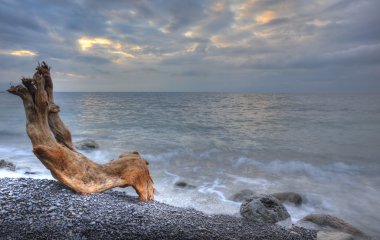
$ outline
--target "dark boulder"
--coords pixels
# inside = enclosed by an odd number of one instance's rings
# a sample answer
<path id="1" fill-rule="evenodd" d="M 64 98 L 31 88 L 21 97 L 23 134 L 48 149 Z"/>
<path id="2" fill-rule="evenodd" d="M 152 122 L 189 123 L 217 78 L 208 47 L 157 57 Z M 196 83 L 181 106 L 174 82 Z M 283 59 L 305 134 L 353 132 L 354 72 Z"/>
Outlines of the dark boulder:
<path id="1" fill-rule="evenodd" d="M 300 194 L 293 192 L 280 192 L 278 193 L 272 193 L 271 195 L 277 198 L 281 203 L 288 202 L 294 203 L 297 206 L 301 205 L 303 201 L 302 197 Z"/>
<path id="2" fill-rule="evenodd" d="M 255 223 L 271 223 L 273 224 L 277 222 L 282 221 L 290 217 L 290 216 L 286 209 L 279 200 L 271 195 L 263 194 L 253 196 L 249 199 L 245 200 L 242 204 L 240 210 L 241 215 L 245 218 Z"/>
<path id="3" fill-rule="evenodd" d="M 11 162 L 9 162 L 5 160 L 1 159 L 0 162 L 0 169 L 7 169 L 11 171 L 15 171 L 16 170 L 16 166 Z"/>

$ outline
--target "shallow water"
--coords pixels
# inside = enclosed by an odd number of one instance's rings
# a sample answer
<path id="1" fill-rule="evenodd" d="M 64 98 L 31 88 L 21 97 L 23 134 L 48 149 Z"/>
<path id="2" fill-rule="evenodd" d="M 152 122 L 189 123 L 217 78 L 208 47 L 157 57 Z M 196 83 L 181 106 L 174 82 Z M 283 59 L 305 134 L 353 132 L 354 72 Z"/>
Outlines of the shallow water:
<path id="1" fill-rule="evenodd" d="M 296 191 L 302 194 L 308 201 L 300 207 L 286 205 L 294 221 L 314 211 L 327 212 L 345 219 L 369 234 L 380 236 L 380 207 L 378 203 L 380 196 L 380 95 L 257 94 L 193 93 L 57 93 L 55 97 L 62 110 L 61 117 L 70 128 L 76 141 L 87 138 L 96 140 L 100 146 L 99 150 L 84 152 L 90 158 L 99 162 L 105 162 L 128 150 L 138 150 L 150 163 L 149 167 L 157 190 L 156 200 L 178 206 L 192 207 L 208 213 L 221 213 L 238 214 L 240 204 L 229 200 L 231 195 L 242 189 L 251 189 L 258 192 Z M 30 142 L 25 133 L 25 117 L 20 99 L 5 93 L 0 93 L 0 158 L 16 163 L 16 173 L 0 169 L 0 176 L 51 178 L 49 173 L 32 154 Z M 174 183 L 180 179 L 198 187 L 187 190 L 175 188 Z"/>

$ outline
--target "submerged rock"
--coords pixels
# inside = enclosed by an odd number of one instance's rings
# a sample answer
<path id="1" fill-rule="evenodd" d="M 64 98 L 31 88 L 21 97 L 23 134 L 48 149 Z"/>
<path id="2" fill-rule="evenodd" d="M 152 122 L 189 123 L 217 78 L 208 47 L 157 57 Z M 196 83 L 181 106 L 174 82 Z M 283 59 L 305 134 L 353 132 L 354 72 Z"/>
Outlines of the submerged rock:
<path id="1" fill-rule="evenodd" d="M 183 181 L 179 181 L 174 184 L 176 187 L 187 189 L 195 189 L 196 187 L 197 186 L 193 185 L 187 183 Z"/>
<path id="2" fill-rule="evenodd" d="M 278 193 L 272 193 L 271 195 L 277 198 L 281 203 L 288 202 L 294 203 L 297 206 L 301 205 L 303 201 L 302 197 L 300 194 L 293 192 L 280 192 Z"/>
<path id="3" fill-rule="evenodd" d="M 245 200 L 242 204 L 240 210 L 241 215 L 245 218 L 253 222 L 258 223 L 275 223 L 286 219 L 290 217 L 290 216 L 286 209 L 278 199 L 271 195 L 265 194 L 261 194 L 259 195 L 253 196 L 249 199 Z"/>
<path id="4" fill-rule="evenodd" d="M 86 139 L 87 140 L 83 140 L 76 143 L 75 146 L 77 149 L 82 150 L 96 149 L 100 147 L 99 146 L 94 140 Z"/>
<path id="5" fill-rule="evenodd" d="M 255 194 L 252 190 L 246 189 L 245 189 L 241 190 L 242 191 L 236 193 L 230 197 L 231 200 L 237 202 L 242 202 L 249 199 L 251 197 Z"/>
<path id="6" fill-rule="evenodd" d="M 359 239 L 371 239 L 371 238 L 355 227 L 341 219 L 332 215 L 320 213 L 314 213 L 306 216 L 302 219 L 300 221 L 312 222 L 312 223 L 322 227 L 329 227 L 338 231 L 342 232 L 347 233 L 356 237 L 359 237 Z"/>
<path id="7" fill-rule="evenodd" d="M 29 171 L 25 171 L 24 174 L 29 175 L 35 175 L 40 173 L 41 172 Z"/>
<path id="8" fill-rule="evenodd" d="M 0 162 L 0 169 L 7 169 L 11 171 L 15 171 L 16 167 L 12 162 L 9 162 L 3 159 L 1 159 Z"/>

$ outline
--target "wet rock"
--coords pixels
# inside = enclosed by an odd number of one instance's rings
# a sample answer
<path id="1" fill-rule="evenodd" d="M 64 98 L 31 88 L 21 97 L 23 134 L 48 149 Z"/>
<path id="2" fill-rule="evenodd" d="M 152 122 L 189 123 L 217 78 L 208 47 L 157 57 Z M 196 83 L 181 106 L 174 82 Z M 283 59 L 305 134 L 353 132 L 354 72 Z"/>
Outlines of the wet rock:
<path id="1" fill-rule="evenodd" d="M 187 183 L 183 181 L 179 181 L 174 184 L 174 185 L 179 188 L 188 189 L 195 189 L 196 187 L 197 186 L 193 185 Z"/>
<path id="2" fill-rule="evenodd" d="M 290 217 L 290 216 L 286 209 L 279 200 L 271 195 L 263 194 L 253 196 L 242 203 L 240 210 L 241 215 L 245 218 L 253 222 L 258 223 L 275 223 L 286 219 Z"/>
<path id="3" fill-rule="evenodd" d="M 248 199 L 254 195 L 255 194 L 252 190 L 246 189 L 245 189 L 241 190 L 242 191 L 236 193 L 229 198 L 233 201 L 239 202 L 242 202 Z"/>
<path id="4" fill-rule="evenodd" d="M 329 231 L 319 231 L 317 234 L 317 240 L 354 240 L 354 237 L 350 234 L 341 232 Z"/>
<path id="5" fill-rule="evenodd" d="M 12 162 L 7 161 L 3 159 L 1 159 L 0 162 L 0 169 L 4 169 L 3 168 L 11 171 L 15 171 L 16 167 Z"/>
<path id="6" fill-rule="evenodd" d="M 306 216 L 302 219 L 300 221 L 312 222 L 313 223 L 319 226 L 324 227 L 329 227 L 341 232 L 347 233 L 352 235 L 356 237 L 360 237 L 362 239 L 372 239 L 366 235 L 361 231 L 355 227 L 341 219 L 332 215 L 320 213 L 314 213 Z"/>
<path id="7" fill-rule="evenodd" d="M 127 151 L 128 152 L 123 152 L 121 155 L 120 154 L 118 158 L 122 158 L 127 157 L 132 158 L 136 158 L 140 157 L 140 154 L 136 151 L 131 152 Z"/>
<path id="8" fill-rule="evenodd" d="M 82 150 L 98 149 L 99 147 L 99 146 L 94 140 L 86 139 L 87 140 L 83 140 L 76 143 L 75 146 L 77 149 Z"/>
<path id="9" fill-rule="evenodd" d="M 30 175 L 34 175 L 39 173 L 40 172 L 29 171 L 25 171 L 24 174 Z"/>
<path id="10" fill-rule="evenodd" d="M 302 197 L 300 194 L 293 192 L 280 192 L 278 193 L 272 193 L 271 195 L 277 198 L 281 203 L 288 202 L 294 203 L 297 206 L 301 205 L 303 201 Z"/>

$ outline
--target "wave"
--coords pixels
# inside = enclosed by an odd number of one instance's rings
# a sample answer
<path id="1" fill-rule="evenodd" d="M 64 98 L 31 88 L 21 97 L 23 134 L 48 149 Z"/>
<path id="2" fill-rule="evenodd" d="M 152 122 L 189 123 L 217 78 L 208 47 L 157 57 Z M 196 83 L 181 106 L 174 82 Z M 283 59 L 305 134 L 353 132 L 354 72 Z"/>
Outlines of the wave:
<path id="1" fill-rule="evenodd" d="M 175 157 L 176 157 L 180 155 L 180 152 L 178 151 L 173 151 L 169 152 L 165 152 L 156 154 L 141 154 L 141 156 L 145 159 L 149 161 L 159 162 L 166 161 Z"/>
<path id="2" fill-rule="evenodd" d="M 241 168 L 247 166 L 253 166 L 265 172 L 274 174 L 279 175 L 306 175 L 310 177 L 317 178 L 333 177 L 341 174 L 346 175 L 344 174 L 351 175 L 356 173 L 359 169 L 354 166 L 341 162 L 335 162 L 330 164 L 318 165 L 300 161 L 287 161 L 281 160 L 265 161 L 261 161 L 249 158 L 244 157 L 240 157 L 232 164 L 236 168 Z"/>
<path id="3" fill-rule="evenodd" d="M 20 147 L 14 147 L 4 146 L 0 146 L 0 154 L 1 158 L 8 159 L 20 157 L 30 157 L 34 156 L 31 148 L 27 150 L 25 150 L 22 148 L 26 146 Z"/>

